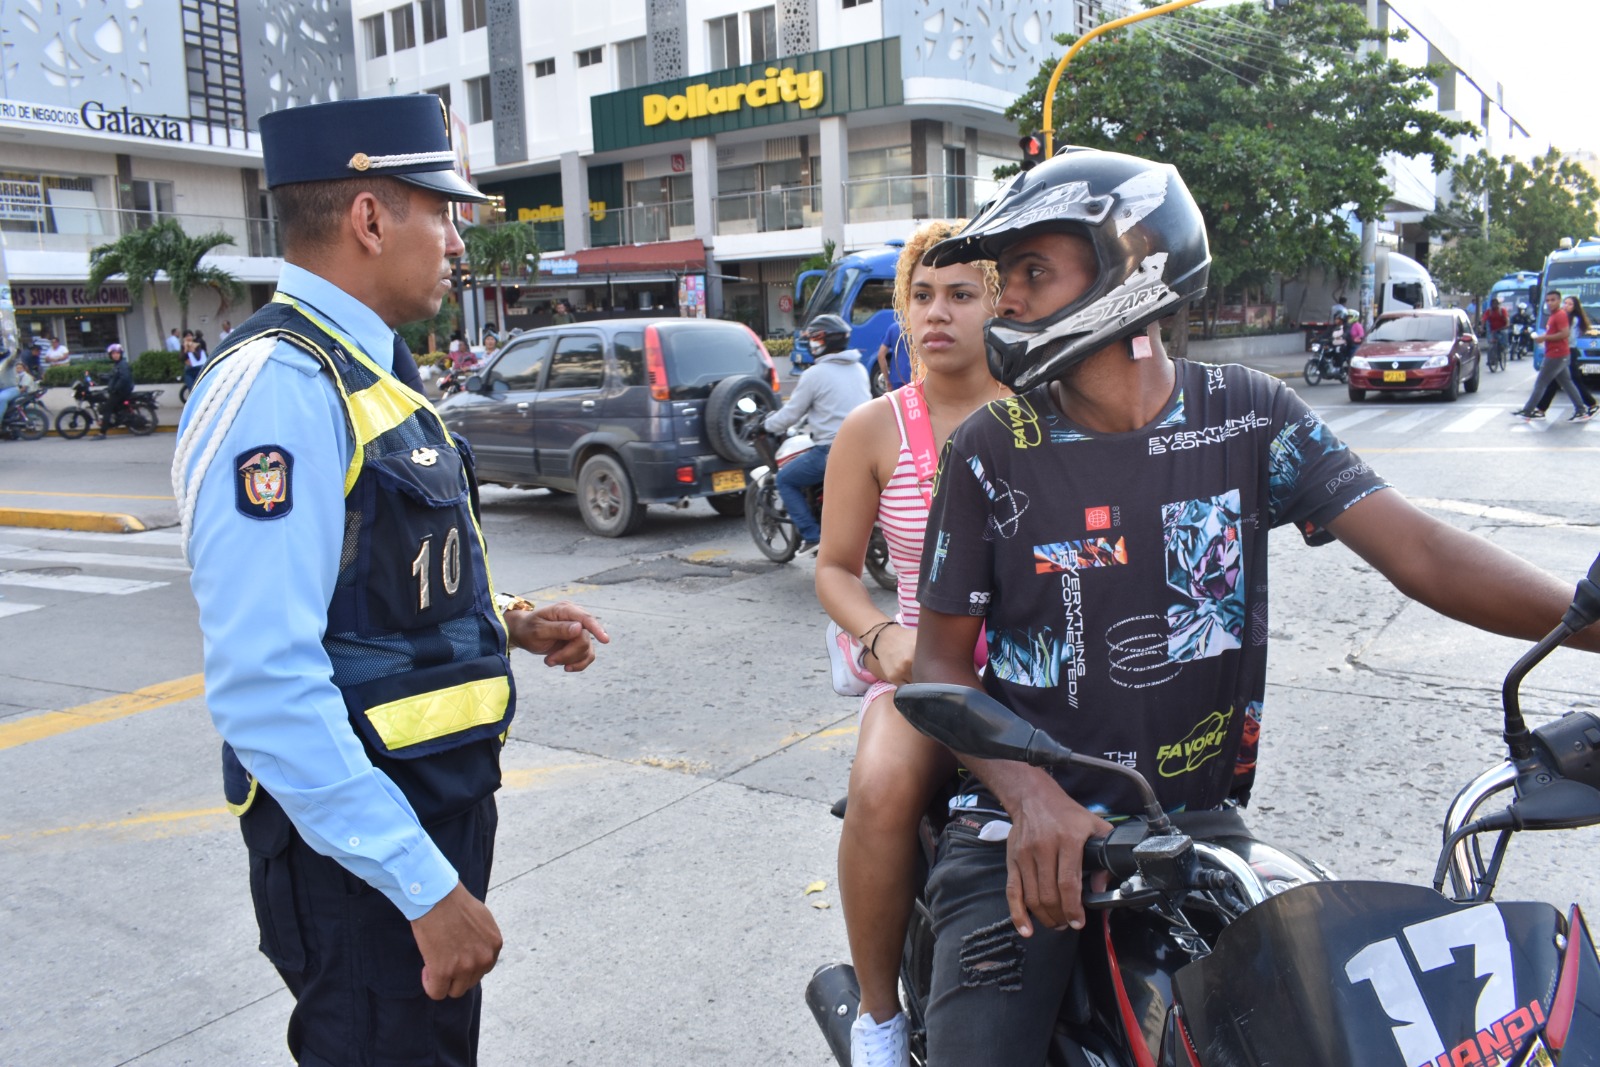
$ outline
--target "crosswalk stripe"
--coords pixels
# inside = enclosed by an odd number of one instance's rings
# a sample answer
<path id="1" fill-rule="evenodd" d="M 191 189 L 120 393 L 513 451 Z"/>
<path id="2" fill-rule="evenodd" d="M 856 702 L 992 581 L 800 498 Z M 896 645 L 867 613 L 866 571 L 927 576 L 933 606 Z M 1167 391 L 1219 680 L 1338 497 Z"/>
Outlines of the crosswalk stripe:
<path id="1" fill-rule="evenodd" d="M 15 563 L 19 561 L 68 564 L 82 566 L 102 566 L 182 572 L 187 572 L 191 568 L 180 558 L 150 555 L 81 552 L 37 549 L 8 545 L 0 545 L 0 559 Z"/>
<path id="2" fill-rule="evenodd" d="M 1387 433 L 1401 433 L 1408 432 L 1424 423 L 1432 420 L 1438 416 L 1439 412 L 1432 410 L 1423 409 L 1398 416 L 1393 419 L 1386 420 L 1381 424 L 1371 428 L 1377 431 Z"/>
<path id="3" fill-rule="evenodd" d="M 0 618 L 23 613 L 41 608 L 42 605 L 25 603 L 7 600 L 0 600 Z"/>
<path id="4" fill-rule="evenodd" d="M 1474 432 L 1499 418 L 1506 420 L 1506 416 L 1501 415 L 1498 407 L 1484 404 L 1456 419 L 1446 426 L 1442 427 L 1440 432 L 1449 433 L 1469 433 Z"/>
<path id="5" fill-rule="evenodd" d="M 64 592 L 98 595 L 125 595 L 163 587 L 170 583 L 162 581 L 143 581 L 86 575 L 53 575 L 16 571 L 0 571 L 0 585 L 47 589 Z"/>
<path id="6" fill-rule="evenodd" d="M 1345 429 L 1385 414 L 1385 409 L 1368 408 L 1330 420 L 1325 420 L 1328 427 L 1335 433 L 1342 433 Z"/>

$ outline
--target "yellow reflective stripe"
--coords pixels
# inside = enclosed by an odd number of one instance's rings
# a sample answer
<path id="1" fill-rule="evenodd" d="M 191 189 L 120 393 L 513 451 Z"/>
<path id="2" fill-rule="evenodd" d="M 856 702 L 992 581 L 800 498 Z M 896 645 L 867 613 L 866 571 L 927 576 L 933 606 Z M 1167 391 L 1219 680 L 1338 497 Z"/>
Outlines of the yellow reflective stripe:
<path id="1" fill-rule="evenodd" d="M 241 816 L 247 812 L 253 804 L 256 798 L 259 784 L 255 778 L 251 775 L 249 790 L 246 799 L 240 804 L 235 804 L 225 799 L 227 810 L 236 817 Z"/>
<path id="2" fill-rule="evenodd" d="M 411 419 L 421 405 L 414 393 L 402 387 L 396 389 L 387 379 L 380 379 L 369 387 L 347 395 L 347 404 L 357 435 L 357 447 L 361 448 L 384 433 L 394 429 Z"/>
<path id="3" fill-rule="evenodd" d="M 510 698 L 510 686 L 508 677 L 499 676 L 465 683 L 452 687 L 394 701 L 368 709 L 365 714 L 390 752 L 480 726 L 498 722 L 504 717 Z"/>

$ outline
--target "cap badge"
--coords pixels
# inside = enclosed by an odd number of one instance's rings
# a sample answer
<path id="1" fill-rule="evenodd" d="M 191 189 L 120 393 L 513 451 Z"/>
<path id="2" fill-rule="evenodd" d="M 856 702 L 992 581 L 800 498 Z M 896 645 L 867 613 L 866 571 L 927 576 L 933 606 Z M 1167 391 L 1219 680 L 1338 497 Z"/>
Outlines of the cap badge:
<path id="1" fill-rule="evenodd" d="M 368 155 L 362 152 L 358 152 L 351 157 L 348 163 L 349 167 L 358 171 L 365 171 L 369 169 L 372 164 Z"/>

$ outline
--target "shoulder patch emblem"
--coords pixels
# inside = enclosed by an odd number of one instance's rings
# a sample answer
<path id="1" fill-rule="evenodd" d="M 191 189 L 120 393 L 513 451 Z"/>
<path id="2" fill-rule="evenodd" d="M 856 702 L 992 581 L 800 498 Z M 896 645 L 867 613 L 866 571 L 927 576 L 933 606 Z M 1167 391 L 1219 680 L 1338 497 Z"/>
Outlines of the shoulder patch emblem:
<path id="1" fill-rule="evenodd" d="M 410 456 L 411 462 L 418 465 L 431 467 L 438 461 L 438 453 L 436 449 L 429 447 L 420 447 L 413 450 Z"/>
<path id="2" fill-rule="evenodd" d="M 293 509 L 292 478 L 293 457 L 286 449 L 270 444 L 247 450 L 237 455 L 234 462 L 236 471 L 235 494 L 236 509 L 245 516 L 260 519 L 275 519 L 284 517 Z"/>

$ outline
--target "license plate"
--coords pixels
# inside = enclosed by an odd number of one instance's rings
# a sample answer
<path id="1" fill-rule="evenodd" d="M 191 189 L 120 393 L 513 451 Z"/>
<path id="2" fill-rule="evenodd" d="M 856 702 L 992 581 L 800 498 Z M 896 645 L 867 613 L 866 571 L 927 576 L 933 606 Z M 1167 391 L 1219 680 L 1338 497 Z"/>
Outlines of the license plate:
<path id="1" fill-rule="evenodd" d="M 1405 371 L 1401 370 L 1391 370 L 1383 372 L 1383 381 L 1388 382 L 1404 382 L 1407 376 Z"/>
<path id="2" fill-rule="evenodd" d="M 720 493 L 737 491 L 745 488 L 745 473 L 741 470 L 714 472 L 711 479 L 713 492 Z"/>

